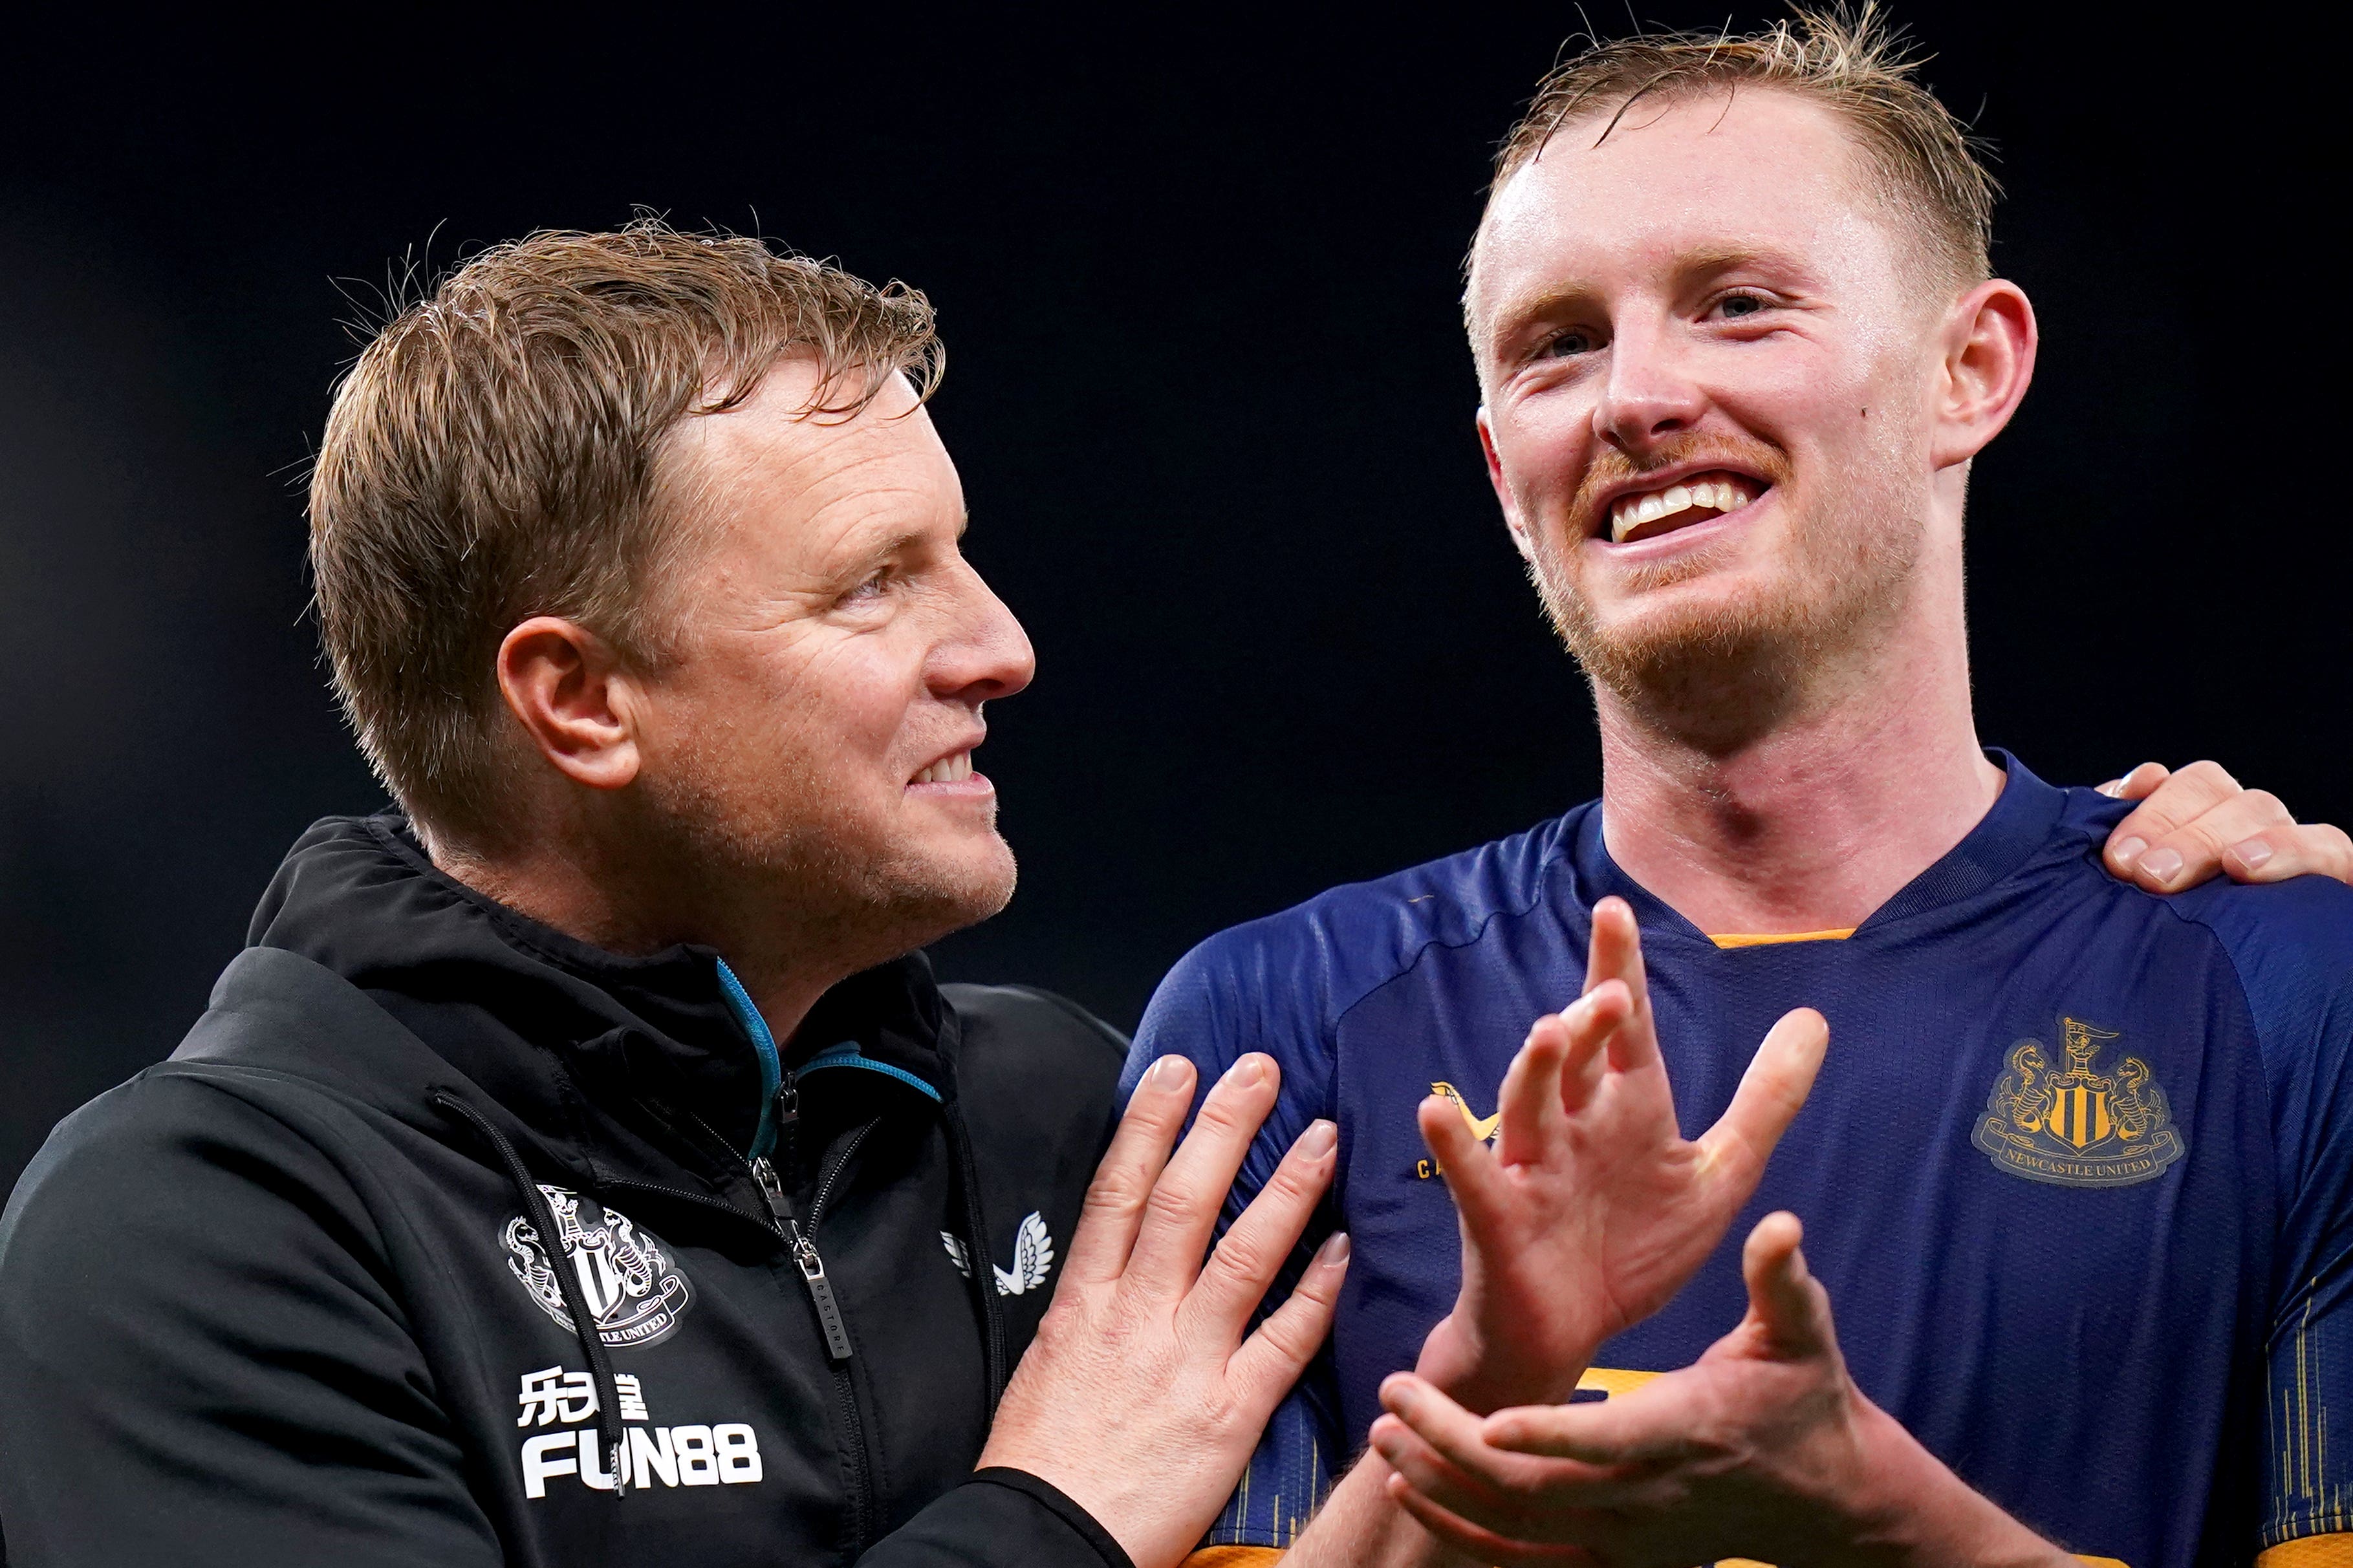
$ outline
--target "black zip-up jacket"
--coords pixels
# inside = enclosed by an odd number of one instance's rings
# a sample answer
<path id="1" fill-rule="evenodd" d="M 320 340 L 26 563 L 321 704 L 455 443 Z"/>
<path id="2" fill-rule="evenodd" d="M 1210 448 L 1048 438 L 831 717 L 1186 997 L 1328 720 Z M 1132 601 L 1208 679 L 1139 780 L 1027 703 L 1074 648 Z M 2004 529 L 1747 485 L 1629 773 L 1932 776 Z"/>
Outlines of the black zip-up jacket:
<path id="1" fill-rule="evenodd" d="M 437 872 L 396 816 L 322 821 L 294 847 L 201 1019 L 174 1056 L 69 1117 L 25 1173 L 0 1223 L 0 1525 L 15 1568 L 599 1568 L 603 1565 L 1130 1568 L 1115 1541 L 1060 1492 L 1018 1471 L 975 1471 L 997 1395 L 1042 1315 L 1109 1127 L 1124 1040 L 1069 1003 L 1029 990 L 936 985 L 920 955 L 858 976 L 828 994 L 782 1057 L 719 953 L 690 946 L 636 960 L 599 952 L 521 917 Z"/>

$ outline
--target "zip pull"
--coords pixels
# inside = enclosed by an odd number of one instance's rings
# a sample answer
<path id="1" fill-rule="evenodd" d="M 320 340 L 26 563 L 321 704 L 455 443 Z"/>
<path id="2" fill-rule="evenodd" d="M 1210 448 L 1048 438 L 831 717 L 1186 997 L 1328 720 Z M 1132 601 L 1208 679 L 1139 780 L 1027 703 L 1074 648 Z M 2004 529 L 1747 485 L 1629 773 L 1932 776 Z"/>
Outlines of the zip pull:
<path id="1" fill-rule="evenodd" d="M 800 1272 L 818 1315 L 831 1359 L 838 1363 L 851 1361 L 854 1352 L 821 1258 L 813 1242 L 800 1230 L 771 1162 L 764 1157 L 751 1162 L 752 1173 L 778 1225 L 787 1235 L 792 1257 Z"/>
<path id="2" fill-rule="evenodd" d="M 770 1160 L 764 1155 L 750 1162 L 750 1169 L 778 1226 L 793 1226 L 797 1236 L 797 1231 L 789 1205 L 779 1179 Z"/>
<path id="3" fill-rule="evenodd" d="M 831 1358 L 838 1363 L 852 1360 L 853 1351 L 825 1270 L 824 1263 L 813 1242 L 801 1233 L 797 1224 L 786 1221 L 792 1238 L 793 1254 L 818 1311 Z"/>

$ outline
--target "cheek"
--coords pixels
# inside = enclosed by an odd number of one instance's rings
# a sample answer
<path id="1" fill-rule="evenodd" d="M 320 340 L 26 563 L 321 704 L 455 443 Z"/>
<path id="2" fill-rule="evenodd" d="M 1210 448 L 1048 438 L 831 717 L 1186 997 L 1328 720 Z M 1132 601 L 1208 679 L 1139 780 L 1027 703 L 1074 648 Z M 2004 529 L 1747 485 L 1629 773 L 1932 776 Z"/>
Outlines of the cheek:
<path id="1" fill-rule="evenodd" d="M 815 771 L 838 776 L 849 772 L 869 772 L 884 763 L 896 764 L 896 745 L 921 685 L 913 661 L 897 656 L 887 635 L 845 637 L 813 651 L 791 678 L 795 700 L 790 704 L 796 747 L 810 759 Z"/>
<path id="2" fill-rule="evenodd" d="M 760 637 L 710 651 L 682 684 L 686 700 L 669 708 L 673 741 L 682 749 L 730 756 L 729 770 L 762 776 L 782 766 L 797 774 L 845 783 L 888 763 L 909 709 L 913 679 L 880 636 L 856 636 L 821 627 L 786 641 Z"/>
<path id="3" fill-rule="evenodd" d="M 1565 392 L 1557 392 L 1517 405 L 1493 421 L 1493 438 L 1504 485 L 1525 510 L 1542 513 L 1573 500 L 1592 444 L 1592 410 L 1590 401 Z"/>

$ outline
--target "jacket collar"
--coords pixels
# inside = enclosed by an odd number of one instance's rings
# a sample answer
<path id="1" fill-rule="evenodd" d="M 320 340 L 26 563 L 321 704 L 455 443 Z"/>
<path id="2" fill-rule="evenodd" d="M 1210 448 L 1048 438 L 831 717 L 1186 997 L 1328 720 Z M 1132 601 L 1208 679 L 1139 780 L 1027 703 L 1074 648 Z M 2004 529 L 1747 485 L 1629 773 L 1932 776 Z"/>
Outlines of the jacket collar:
<path id="1" fill-rule="evenodd" d="M 920 952 L 851 977 L 824 995 L 775 1066 L 763 1064 L 757 1019 L 731 1004 L 721 954 L 690 943 L 639 957 L 616 954 L 574 939 L 483 896 L 436 868 L 397 814 L 318 822 L 290 852 L 254 916 L 248 944 L 295 952 L 355 985 L 422 1042 L 449 1074 L 469 1083 L 552 1157 L 603 1175 L 731 1187 L 742 1167 L 708 1146 L 752 1152 L 778 1069 L 842 1050 L 935 1100 L 952 1096 L 955 1020 Z M 369 1097 L 403 1114 L 430 1091 L 413 1061 L 337 1061 L 341 1077 L 369 1081 Z M 698 1124 L 712 1136 L 681 1139 L 681 1126 Z"/>

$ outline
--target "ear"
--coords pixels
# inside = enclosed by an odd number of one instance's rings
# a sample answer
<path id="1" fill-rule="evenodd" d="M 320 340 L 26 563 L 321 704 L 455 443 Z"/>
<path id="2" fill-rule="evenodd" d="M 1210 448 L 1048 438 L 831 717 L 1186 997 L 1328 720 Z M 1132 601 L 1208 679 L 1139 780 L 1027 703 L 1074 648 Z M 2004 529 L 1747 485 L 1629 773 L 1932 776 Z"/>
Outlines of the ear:
<path id="1" fill-rule="evenodd" d="M 1977 286 L 1957 302 L 1946 324 L 1931 456 L 1939 470 L 1969 460 L 2004 428 L 2031 384 L 2039 336 L 2033 309 L 2022 290 L 2005 279 L 1992 279 Z"/>
<path id="2" fill-rule="evenodd" d="M 1514 499 L 1503 478 L 1488 409 L 1482 404 L 1476 414 L 1475 423 L 1490 482 L 1497 498 L 1514 546 L 1525 562 L 1533 564 L 1535 560 L 1532 543 Z"/>
<path id="3" fill-rule="evenodd" d="M 503 699 L 543 759 L 573 782 L 593 789 L 619 789 L 635 781 L 641 759 L 635 731 L 639 690 L 615 652 L 603 640 L 573 622 L 538 616 L 511 629 L 499 648 L 497 674 Z"/>

